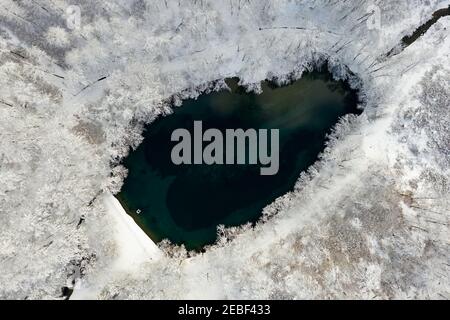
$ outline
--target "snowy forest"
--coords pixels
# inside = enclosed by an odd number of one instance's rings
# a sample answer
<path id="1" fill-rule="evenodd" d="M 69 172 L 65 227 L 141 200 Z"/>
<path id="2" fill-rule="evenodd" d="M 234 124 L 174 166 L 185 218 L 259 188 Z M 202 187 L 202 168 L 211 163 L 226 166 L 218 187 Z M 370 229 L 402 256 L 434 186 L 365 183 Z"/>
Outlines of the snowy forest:
<path id="1" fill-rule="evenodd" d="M 450 299 L 450 291 L 450 36 L 449 0 L 163 0 L 110 0 L 106 1 L 52 0 L 0 0 L 0 298 L 7 299 L 410 299 Z M 153 244 L 117 204 L 113 195 L 119 192 L 127 172 L 120 161 L 142 142 L 143 127 L 158 117 L 168 115 L 185 99 L 224 87 L 224 79 L 237 76 L 248 91 L 260 92 L 262 80 L 269 79 L 281 85 L 302 77 L 303 72 L 327 68 L 335 79 L 343 79 L 359 92 L 361 115 L 347 115 L 333 128 L 320 159 L 299 177 L 294 189 L 265 208 L 257 226 L 218 227 L 218 241 L 201 252 L 190 252 L 167 241 Z"/>

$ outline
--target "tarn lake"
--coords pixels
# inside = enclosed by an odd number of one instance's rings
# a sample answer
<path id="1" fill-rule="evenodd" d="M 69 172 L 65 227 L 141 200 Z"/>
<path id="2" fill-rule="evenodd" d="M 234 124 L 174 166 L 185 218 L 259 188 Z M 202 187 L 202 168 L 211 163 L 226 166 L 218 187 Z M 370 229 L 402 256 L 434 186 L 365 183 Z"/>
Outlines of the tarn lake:
<path id="1" fill-rule="evenodd" d="M 166 238 L 176 244 L 184 244 L 188 250 L 201 250 L 204 246 L 216 242 L 217 225 L 234 226 L 256 221 L 261 217 L 262 209 L 279 197 L 292 190 L 301 173 L 314 163 L 325 147 L 326 136 L 342 116 L 350 113 L 359 114 L 357 92 L 349 88 L 346 82 L 333 80 L 329 72 L 309 72 L 287 86 L 278 87 L 269 81 L 262 82 L 262 94 L 249 93 L 238 85 L 238 79 L 232 78 L 225 80 L 230 90 L 202 94 L 196 99 L 184 100 L 181 107 L 175 107 L 172 114 L 157 119 L 146 126 L 142 143 L 121 162 L 129 170 L 118 198 L 124 208 L 153 241 L 158 242 Z M 204 131 L 209 128 L 216 128 L 224 132 L 228 129 L 279 129 L 279 172 L 274 175 L 260 175 L 261 164 L 209 165 L 205 164 L 175 165 L 171 160 L 171 150 L 179 142 L 171 141 L 171 134 L 175 129 L 184 128 L 190 131 L 192 136 L 194 121 L 202 121 Z"/>

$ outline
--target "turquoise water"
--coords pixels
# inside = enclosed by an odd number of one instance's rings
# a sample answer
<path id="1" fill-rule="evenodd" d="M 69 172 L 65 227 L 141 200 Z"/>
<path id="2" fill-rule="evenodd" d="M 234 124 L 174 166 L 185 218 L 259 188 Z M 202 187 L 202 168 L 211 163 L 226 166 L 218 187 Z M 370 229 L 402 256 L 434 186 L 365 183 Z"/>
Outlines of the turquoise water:
<path id="1" fill-rule="evenodd" d="M 118 198 L 126 210 L 152 239 L 157 242 L 165 238 L 176 244 L 183 244 L 189 249 L 199 249 L 216 241 L 216 225 L 232 226 L 257 221 L 264 207 L 292 189 L 300 174 L 316 161 L 319 153 L 323 150 L 326 135 L 341 116 L 350 113 L 358 113 L 356 92 L 351 90 L 343 81 L 333 81 L 328 73 L 314 72 L 305 75 L 299 80 L 287 86 L 277 87 L 267 81 L 262 84 L 263 94 L 248 93 L 237 85 L 238 79 L 228 79 L 227 83 L 231 90 L 200 95 L 197 100 L 187 100 L 169 116 L 163 117 L 146 126 L 143 143 L 124 160 L 123 165 L 130 170 Z M 174 165 L 170 157 L 172 148 L 177 142 L 171 142 L 171 132 L 178 128 L 185 128 L 192 132 L 194 120 L 202 120 L 204 129 L 215 128 L 222 130 L 240 128 L 279 129 L 280 135 L 279 172 L 269 177 L 260 175 L 260 165 Z"/>

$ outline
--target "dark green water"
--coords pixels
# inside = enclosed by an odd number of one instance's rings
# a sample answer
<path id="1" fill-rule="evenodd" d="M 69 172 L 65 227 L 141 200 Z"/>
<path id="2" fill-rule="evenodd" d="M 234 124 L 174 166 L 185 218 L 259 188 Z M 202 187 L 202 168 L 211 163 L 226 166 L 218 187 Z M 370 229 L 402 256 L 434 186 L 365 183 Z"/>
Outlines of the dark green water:
<path id="1" fill-rule="evenodd" d="M 127 211 L 153 240 L 157 242 L 165 238 L 174 243 L 183 244 L 189 249 L 200 249 L 205 245 L 215 243 L 217 225 L 222 224 L 229 226 L 257 221 L 264 207 L 292 189 L 300 174 L 316 161 L 318 155 L 324 148 L 325 136 L 342 115 L 357 112 L 357 95 L 344 82 L 331 80 L 329 73 L 314 72 L 305 75 L 299 80 L 288 86 L 276 87 L 267 82 L 262 84 L 263 94 L 247 93 L 237 85 L 237 79 L 227 79 L 230 90 L 201 95 L 197 100 L 185 100 L 181 108 L 175 108 L 174 114 L 158 119 L 146 127 L 143 143 L 122 162 L 130 170 L 118 198 Z M 203 120 L 203 129 L 216 128 L 224 132 L 228 128 L 280 129 L 279 172 L 269 177 L 260 175 L 260 165 L 174 165 L 170 157 L 172 148 L 177 142 L 171 142 L 172 131 L 178 128 L 186 128 L 193 134 L 193 120 Z"/>

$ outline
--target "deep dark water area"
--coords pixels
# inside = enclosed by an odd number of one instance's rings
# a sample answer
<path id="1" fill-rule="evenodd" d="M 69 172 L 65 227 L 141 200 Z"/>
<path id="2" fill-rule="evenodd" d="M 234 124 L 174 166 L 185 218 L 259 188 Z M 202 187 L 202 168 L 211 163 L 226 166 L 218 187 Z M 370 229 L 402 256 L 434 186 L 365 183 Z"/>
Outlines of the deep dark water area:
<path id="1" fill-rule="evenodd" d="M 258 221 L 263 208 L 293 188 L 300 174 L 315 162 L 325 146 L 326 136 L 342 116 L 352 113 L 359 114 L 357 92 L 351 89 L 345 81 L 334 81 L 328 72 L 310 72 L 288 85 L 280 87 L 269 81 L 262 82 L 262 94 L 248 93 L 238 85 L 238 79 L 232 78 L 225 80 L 230 89 L 201 95 L 197 98 L 183 101 L 182 107 L 176 107 L 171 115 L 159 118 L 146 126 L 143 143 L 122 162 L 129 172 L 118 198 L 126 210 L 156 243 L 167 237 L 173 243 L 185 245 L 187 249 L 200 249 L 204 246 L 215 242 L 217 225 L 233 226 Z M 202 121 L 203 129 L 216 128 L 223 132 L 227 129 L 279 129 L 279 172 L 274 175 L 260 175 L 261 164 L 227 164 L 187 164 L 175 165 L 171 160 L 171 150 L 178 142 L 171 141 L 171 133 L 178 128 L 185 128 L 193 134 L 193 123 L 198 120 Z"/>

